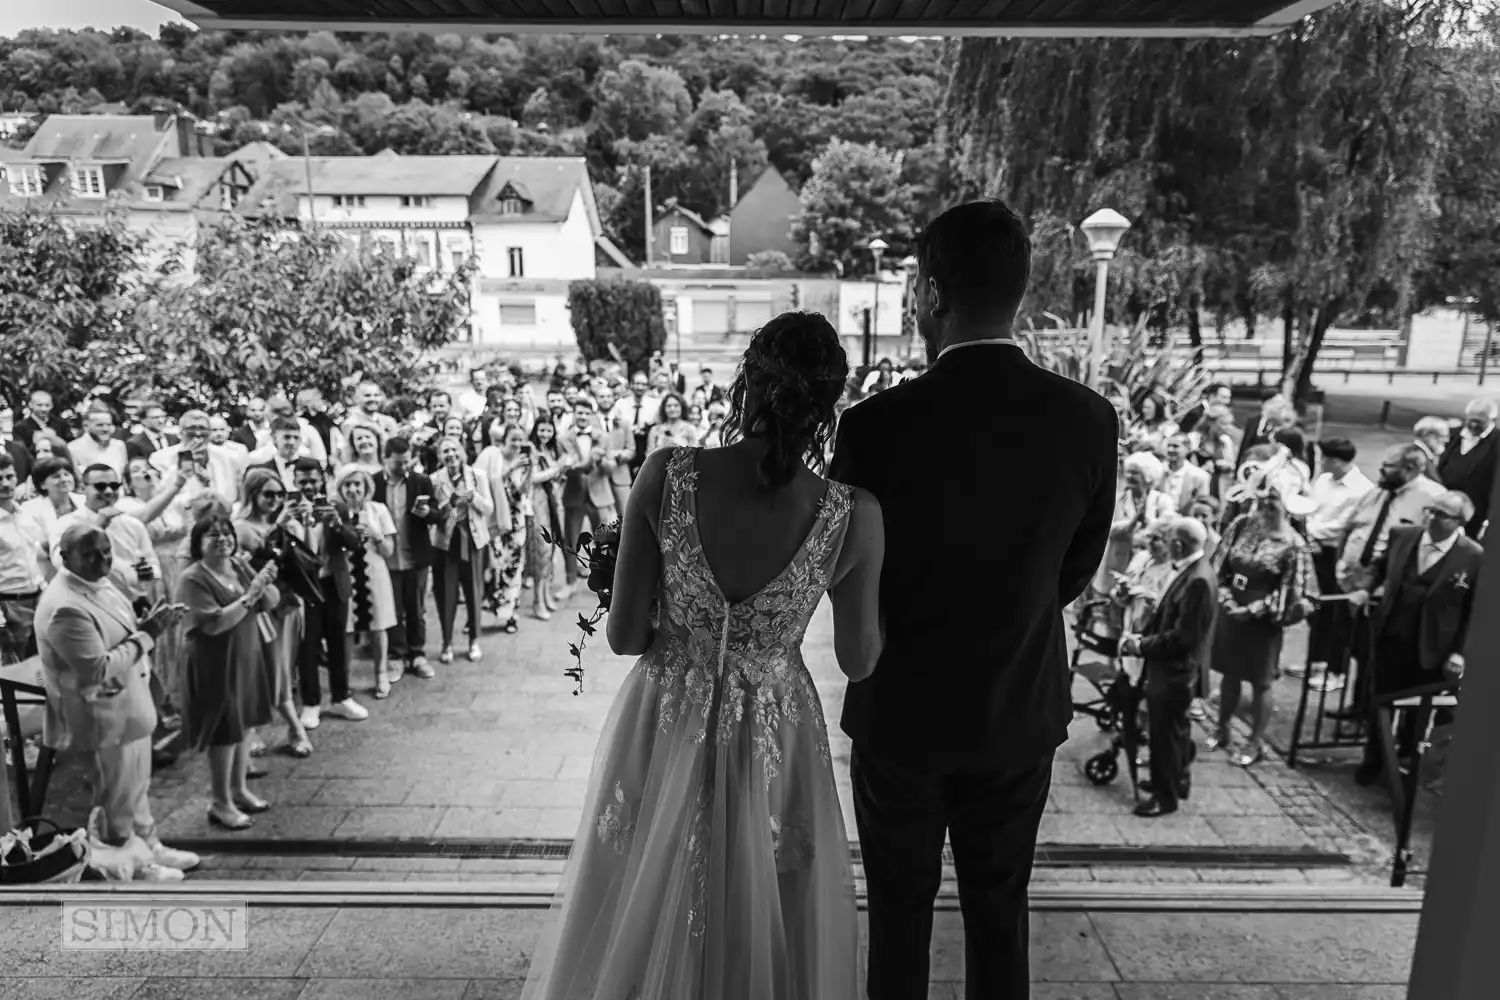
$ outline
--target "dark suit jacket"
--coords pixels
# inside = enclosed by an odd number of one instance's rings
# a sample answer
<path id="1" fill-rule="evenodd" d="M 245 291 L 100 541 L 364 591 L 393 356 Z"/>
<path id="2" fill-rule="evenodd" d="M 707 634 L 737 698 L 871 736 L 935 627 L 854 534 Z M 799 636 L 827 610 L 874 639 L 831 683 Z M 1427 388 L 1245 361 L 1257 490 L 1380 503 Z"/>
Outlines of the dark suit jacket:
<path id="1" fill-rule="evenodd" d="M 436 506 L 431 480 L 427 476 L 415 471 L 408 471 L 404 511 L 390 510 L 393 518 L 405 518 L 409 534 L 409 542 L 414 563 L 418 566 L 430 566 L 432 561 L 431 526 L 441 523 L 443 516 Z M 385 474 L 375 477 L 376 484 L 373 500 L 387 506 L 388 485 Z M 419 517 L 413 510 L 417 497 L 426 495 L 429 499 L 429 514 L 425 517 Z"/>
<path id="2" fill-rule="evenodd" d="M 1104 553 L 1115 499 L 1117 420 L 1113 407 L 1095 391 L 1033 365 L 1016 345 L 957 347 L 919 378 L 900 383 L 843 411 L 829 478 L 869 490 L 881 502 L 887 539 L 880 597 L 887 621 L 887 643 L 872 677 L 848 687 L 841 724 L 860 752 L 940 765 L 1024 765 L 1052 752 L 1064 741 L 1071 714 L 1063 609 L 1085 590 Z M 917 466 L 897 459 L 919 455 Z"/>
<path id="3" fill-rule="evenodd" d="M 1207 662 L 1210 638 L 1217 608 L 1218 581 L 1206 552 L 1173 579 L 1141 633 L 1140 651 L 1146 663 L 1147 688 L 1161 688 L 1173 683 L 1187 684 L 1197 677 Z"/>
<path id="4" fill-rule="evenodd" d="M 249 451 L 255 451 L 260 447 L 253 429 L 247 423 L 243 423 L 231 432 L 230 440 L 242 445 Z"/>
<path id="5" fill-rule="evenodd" d="M 3 443 L 3 447 L 12 459 L 18 482 L 24 482 L 29 476 L 34 463 L 34 457 L 28 446 L 16 438 Z"/>
<path id="6" fill-rule="evenodd" d="M 1479 534 L 1480 529 L 1488 518 L 1497 460 L 1500 460 L 1500 429 L 1496 429 L 1478 442 L 1467 456 L 1461 453 L 1461 436 L 1455 432 L 1439 459 L 1438 468 L 1441 477 L 1438 481 L 1447 488 L 1465 493 L 1475 505 L 1475 514 L 1466 529 L 1471 537 Z"/>
<path id="7" fill-rule="evenodd" d="M 1422 609 L 1419 631 L 1419 665 L 1422 671 L 1438 671 L 1453 653 L 1462 653 L 1473 605 L 1476 584 L 1482 567 L 1483 548 L 1471 539 L 1461 536 L 1438 563 L 1436 581 L 1428 593 Z M 1380 635 L 1402 582 L 1417 569 L 1416 555 L 1424 529 L 1417 526 L 1396 526 L 1391 529 L 1386 551 L 1374 565 L 1375 581 L 1371 587 L 1385 586 L 1385 594 L 1374 614 L 1375 635 Z"/>
<path id="8" fill-rule="evenodd" d="M 1271 444 L 1271 434 L 1261 434 L 1260 430 L 1262 417 L 1258 411 L 1242 424 L 1242 431 L 1237 455 L 1235 461 L 1235 470 L 1244 463 L 1246 454 L 1250 449 L 1258 445 Z"/>
<path id="9" fill-rule="evenodd" d="M 144 432 L 126 439 L 127 453 L 129 458 L 148 457 L 158 449 Z M 179 444 L 178 436 L 169 434 L 162 434 L 163 447 L 169 447 Z"/>
<path id="10" fill-rule="evenodd" d="M 324 527 L 324 546 L 321 554 L 331 570 L 331 579 L 337 598 L 342 602 L 348 602 L 352 594 L 352 580 L 347 553 L 363 544 L 356 530 L 344 522 L 344 506 L 341 501 L 333 501 L 340 518 L 334 525 Z"/>
<path id="11" fill-rule="evenodd" d="M 55 435 L 65 443 L 73 440 L 76 436 L 66 422 L 55 414 L 49 416 L 45 429 L 30 415 L 16 421 L 13 430 L 13 438 L 31 449 L 36 434 L 44 429 Z"/>

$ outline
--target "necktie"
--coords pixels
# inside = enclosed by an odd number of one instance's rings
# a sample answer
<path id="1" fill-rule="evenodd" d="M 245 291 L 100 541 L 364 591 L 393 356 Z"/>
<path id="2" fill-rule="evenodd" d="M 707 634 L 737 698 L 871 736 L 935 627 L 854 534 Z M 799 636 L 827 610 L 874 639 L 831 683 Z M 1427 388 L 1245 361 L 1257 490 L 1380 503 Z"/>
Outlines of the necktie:
<path id="1" fill-rule="evenodd" d="M 640 424 L 640 416 L 642 407 L 642 403 L 640 399 L 635 400 L 635 406 L 634 417 L 632 426 L 637 429 Z"/>
<path id="2" fill-rule="evenodd" d="M 1395 496 L 1394 491 L 1387 491 L 1374 523 L 1360 555 L 1359 566 L 1368 567 L 1372 562 L 1378 538 L 1387 518 Z"/>

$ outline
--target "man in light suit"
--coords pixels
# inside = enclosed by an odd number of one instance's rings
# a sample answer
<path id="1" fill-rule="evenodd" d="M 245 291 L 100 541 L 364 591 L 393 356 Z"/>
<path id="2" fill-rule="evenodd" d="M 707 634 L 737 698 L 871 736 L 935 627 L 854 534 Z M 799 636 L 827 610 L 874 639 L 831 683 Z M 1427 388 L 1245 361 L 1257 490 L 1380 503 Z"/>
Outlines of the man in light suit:
<path id="1" fill-rule="evenodd" d="M 150 691 L 150 655 L 157 637 L 181 618 L 183 608 L 166 604 L 138 621 L 130 602 L 108 578 L 112 563 L 111 543 L 105 532 L 92 524 L 76 523 L 65 530 L 61 542 L 63 568 L 48 586 L 37 608 L 36 631 L 47 699 L 43 738 L 49 748 L 93 753 L 95 766 L 94 805 L 104 808 L 105 836 L 121 844 L 134 833 L 151 848 L 155 864 L 139 876 L 150 881 L 175 881 L 200 862 L 193 853 L 166 848 L 157 837 L 148 799 L 152 768 L 152 739 L 158 719 Z"/>
<path id="2" fill-rule="evenodd" d="M 574 405 L 574 426 L 559 438 L 566 468 L 562 497 L 565 543 L 574 547 L 587 519 L 592 532 L 616 519 L 615 496 L 610 479 L 618 464 L 607 446 L 607 438 L 588 398 L 580 397 Z M 565 579 L 564 596 L 572 592 L 580 577 L 578 560 L 564 549 Z"/>
<path id="3" fill-rule="evenodd" d="M 1192 446 L 1186 434 L 1176 434 L 1165 442 L 1166 468 L 1163 480 L 1159 489 L 1171 498 L 1178 513 L 1186 515 L 1197 498 L 1210 493 L 1210 474 L 1205 470 L 1187 461 Z"/>

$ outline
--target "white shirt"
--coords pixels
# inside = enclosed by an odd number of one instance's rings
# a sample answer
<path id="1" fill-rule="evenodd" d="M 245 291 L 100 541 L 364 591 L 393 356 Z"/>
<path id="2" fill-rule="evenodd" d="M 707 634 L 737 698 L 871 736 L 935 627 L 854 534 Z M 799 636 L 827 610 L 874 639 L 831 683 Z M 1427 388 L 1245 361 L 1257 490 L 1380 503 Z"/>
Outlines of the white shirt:
<path id="1" fill-rule="evenodd" d="M 1428 532 L 1424 530 L 1421 539 L 1419 548 L 1418 569 L 1419 574 L 1427 572 L 1451 550 L 1460 534 L 1464 531 L 1459 529 L 1440 542 L 1433 540 Z"/>
<path id="2" fill-rule="evenodd" d="M 45 582 L 40 563 L 45 530 L 21 505 L 17 505 L 13 512 L 0 507 L 0 595 L 29 594 L 41 588 Z"/>
<path id="3" fill-rule="evenodd" d="M 1191 555 L 1186 557 L 1173 565 L 1173 573 L 1168 582 L 1168 587 L 1187 569 L 1205 555 L 1201 549 Z"/>
<path id="4" fill-rule="evenodd" d="M 191 477 L 173 502 L 185 510 L 194 498 L 206 490 L 211 490 L 221 495 L 232 505 L 239 500 L 241 478 L 243 466 L 241 458 L 234 452 L 211 443 L 207 446 L 208 468 L 196 470 L 201 474 L 206 472 L 209 481 L 206 485 L 198 476 Z M 175 475 L 178 468 L 178 456 L 184 447 L 180 444 L 153 452 L 148 461 L 165 477 Z"/>
<path id="5" fill-rule="evenodd" d="M 1310 496 L 1318 505 L 1306 522 L 1308 540 L 1316 545 L 1337 543 L 1341 532 L 1348 521 L 1350 510 L 1355 501 L 1376 487 L 1357 467 L 1350 466 L 1341 479 L 1335 479 L 1331 473 L 1322 473 L 1313 484 Z"/>
<path id="6" fill-rule="evenodd" d="M 637 401 L 632 394 L 614 404 L 609 414 L 610 423 L 619 422 L 621 426 L 628 427 L 634 432 L 642 431 L 649 425 L 656 422 L 660 405 L 660 399 L 647 395 L 640 400 L 639 412 L 637 412 Z"/>
<path id="7" fill-rule="evenodd" d="M 1347 532 L 1337 569 L 1340 586 L 1347 592 L 1361 587 L 1364 573 L 1358 571 L 1360 557 L 1387 495 L 1385 490 L 1373 489 L 1349 505 Z M 1424 509 L 1445 492 L 1444 488 L 1425 476 L 1420 475 L 1394 493 L 1391 504 L 1371 552 L 1371 563 L 1379 560 L 1388 543 L 1390 529 L 1399 525 L 1421 524 Z"/>
<path id="8" fill-rule="evenodd" d="M 1481 441 L 1488 436 L 1493 430 L 1495 426 L 1492 425 L 1481 434 L 1476 436 L 1470 434 L 1466 429 L 1461 432 L 1459 445 L 1461 453 L 1466 455 Z"/>
<path id="9" fill-rule="evenodd" d="M 119 513 L 104 530 L 111 542 L 113 563 L 111 573 L 123 590 L 139 593 L 143 588 L 135 567 L 143 559 L 151 566 L 155 579 L 161 580 L 161 568 L 154 544 L 146 527 L 134 515 Z M 59 569 L 64 568 L 59 548 L 62 534 L 73 523 L 98 523 L 99 519 L 95 512 L 83 508 L 56 520 L 49 535 L 48 547 L 53 564 Z"/>
<path id="10" fill-rule="evenodd" d="M 453 401 L 453 410 L 466 421 L 477 417 L 485 411 L 487 403 L 485 395 L 471 389 L 459 394 Z"/>
<path id="11" fill-rule="evenodd" d="M 1012 338 L 989 338 L 985 339 L 963 342 L 948 345 L 939 352 L 938 359 L 952 350 L 964 347 L 981 345 L 1002 344 L 1017 347 L 1021 346 Z"/>
<path id="12" fill-rule="evenodd" d="M 85 435 L 69 443 L 68 449 L 80 480 L 89 466 L 96 464 L 103 464 L 112 468 L 117 475 L 122 475 L 128 463 L 128 453 L 125 441 L 112 438 L 102 448 L 91 436 Z"/>

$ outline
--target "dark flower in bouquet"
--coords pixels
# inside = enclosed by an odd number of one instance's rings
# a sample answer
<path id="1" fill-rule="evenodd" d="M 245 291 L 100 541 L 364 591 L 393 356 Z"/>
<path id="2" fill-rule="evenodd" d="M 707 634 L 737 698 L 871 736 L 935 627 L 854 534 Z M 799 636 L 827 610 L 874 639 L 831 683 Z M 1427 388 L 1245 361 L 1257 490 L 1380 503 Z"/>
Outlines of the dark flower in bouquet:
<path id="1" fill-rule="evenodd" d="M 598 598 L 597 606 L 589 617 L 580 613 L 577 623 L 581 634 L 578 641 L 569 644 L 569 651 L 575 662 L 564 674 L 575 682 L 574 696 L 582 692 L 584 669 L 582 663 L 582 653 L 588 638 L 596 633 L 598 624 L 609 610 L 620 534 L 620 523 L 616 520 L 600 528 L 596 534 L 584 532 L 578 536 L 575 547 L 553 537 L 546 529 L 542 530 L 543 540 L 549 544 L 554 544 L 576 557 L 587 569 L 587 586 Z"/>

